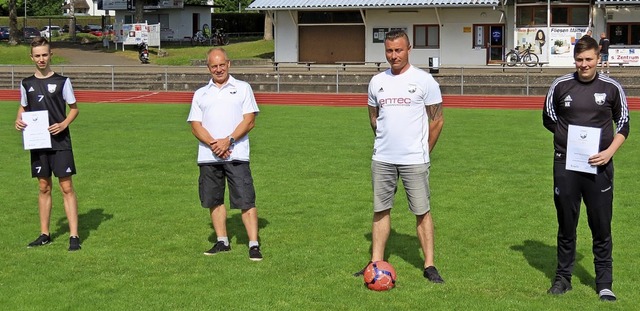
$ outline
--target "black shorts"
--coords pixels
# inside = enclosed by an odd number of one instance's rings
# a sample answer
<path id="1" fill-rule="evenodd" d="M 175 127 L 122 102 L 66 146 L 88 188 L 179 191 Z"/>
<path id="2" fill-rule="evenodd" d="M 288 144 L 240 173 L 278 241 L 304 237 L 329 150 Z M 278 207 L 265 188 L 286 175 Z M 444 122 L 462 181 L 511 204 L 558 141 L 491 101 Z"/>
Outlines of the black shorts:
<path id="1" fill-rule="evenodd" d="M 249 162 L 229 162 L 231 163 L 211 164 L 203 164 L 199 165 L 200 172 L 199 181 L 199 197 L 203 208 L 212 208 L 224 204 L 225 184 L 225 180 L 229 186 L 229 195 L 230 207 L 236 209 L 247 209 L 255 207 L 255 199 L 256 197 Z"/>
<path id="2" fill-rule="evenodd" d="M 77 173 L 72 150 L 49 150 L 45 151 L 39 150 L 31 150 L 31 171 L 32 177 L 51 177 L 52 173 L 59 178 L 71 176 Z"/>

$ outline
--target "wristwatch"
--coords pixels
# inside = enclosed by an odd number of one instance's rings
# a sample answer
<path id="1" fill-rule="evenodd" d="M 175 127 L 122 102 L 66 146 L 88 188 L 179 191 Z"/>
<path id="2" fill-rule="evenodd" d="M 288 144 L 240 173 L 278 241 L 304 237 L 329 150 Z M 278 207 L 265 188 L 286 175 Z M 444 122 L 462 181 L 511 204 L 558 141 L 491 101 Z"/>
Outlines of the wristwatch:
<path id="1" fill-rule="evenodd" d="M 232 146 L 235 145 L 236 140 L 231 136 L 229 136 L 229 141 L 231 146 L 232 144 Z"/>

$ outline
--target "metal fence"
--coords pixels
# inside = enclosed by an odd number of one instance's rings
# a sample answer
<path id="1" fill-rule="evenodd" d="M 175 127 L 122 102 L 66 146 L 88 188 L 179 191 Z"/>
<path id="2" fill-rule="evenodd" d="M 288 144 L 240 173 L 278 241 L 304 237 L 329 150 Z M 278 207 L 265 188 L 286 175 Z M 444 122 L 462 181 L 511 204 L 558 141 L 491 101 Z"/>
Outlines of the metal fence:
<path id="1" fill-rule="evenodd" d="M 367 92 L 368 83 L 372 76 L 386 70 L 384 66 L 378 69 L 375 65 L 337 65 L 293 64 L 265 65 L 235 65 L 232 62 L 231 73 L 234 77 L 249 82 L 256 92 L 363 93 Z M 149 65 L 129 66 L 107 65 L 53 65 L 53 70 L 61 74 L 71 77 L 75 89 L 120 90 L 193 91 L 210 81 L 210 74 L 205 66 L 163 66 Z M 425 66 L 417 66 L 431 72 L 440 85 L 444 94 L 531 95 L 544 95 L 555 77 L 574 71 L 573 68 L 479 66 L 429 68 Z M 0 89 L 17 89 L 21 79 L 32 74 L 34 70 L 33 65 L 0 65 Z M 637 73 L 635 68 L 620 68 L 610 74 L 626 87 L 627 95 L 635 96 L 640 93 L 640 86 L 634 86 Z"/>

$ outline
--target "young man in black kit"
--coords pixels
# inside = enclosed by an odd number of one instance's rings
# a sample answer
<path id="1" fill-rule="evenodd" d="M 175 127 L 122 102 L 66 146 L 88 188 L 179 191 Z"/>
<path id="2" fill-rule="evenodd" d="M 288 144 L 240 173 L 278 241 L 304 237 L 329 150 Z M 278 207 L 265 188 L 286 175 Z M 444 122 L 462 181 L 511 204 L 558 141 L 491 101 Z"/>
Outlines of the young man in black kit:
<path id="1" fill-rule="evenodd" d="M 557 263 L 556 277 L 548 293 L 555 295 L 563 294 L 571 289 L 571 278 L 576 254 L 576 230 L 581 200 L 585 202 L 589 226 L 592 232 L 596 290 L 601 300 L 614 301 L 616 297 L 612 290 L 612 243 L 611 230 L 614 168 L 612 158 L 629 135 L 629 113 L 625 94 L 620 84 L 611 78 L 597 73 L 597 65 L 600 58 L 598 41 L 590 37 L 582 37 L 574 49 L 576 72 L 557 78 L 550 87 L 543 110 L 543 125 L 554 134 L 554 200 L 559 228 L 557 235 Z M 566 169 L 568 133 L 570 127 L 579 126 L 593 128 L 600 131 L 598 153 L 588 156 L 588 164 L 598 168 L 594 174 Z"/>
<path id="2" fill-rule="evenodd" d="M 54 72 L 50 67 L 52 54 L 49 43 L 45 38 L 39 37 L 33 40 L 31 44 L 31 58 L 37 67 L 33 75 L 22 80 L 20 85 L 21 99 L 14 128 L 22 132 L 27 126 L 22 117 L 23 113 L 29 111 L 48 111 L 49 125 L 48 130 L 51 136 L 51 148 L 31 150 L 31 167 L 32 177 L 38 178 L 39 186 L 38 202 L 41 233 L 37 239 L 27 245 L 31 248 L 51 243 L 49 227 L 52 205 L 52 174 L 58 177 L 66 215 L 68 220 L 70 233 L 69 251 L 76 251 L 82 249 L 78 235 L 78 210 L 77 199 L 71 178 L 76 172 L 70 137 L 69 125 L 74 121 L 78 114 L 78 109 L 70 79 Z M 67 106 L 70 112 L 67 115 Z"/>

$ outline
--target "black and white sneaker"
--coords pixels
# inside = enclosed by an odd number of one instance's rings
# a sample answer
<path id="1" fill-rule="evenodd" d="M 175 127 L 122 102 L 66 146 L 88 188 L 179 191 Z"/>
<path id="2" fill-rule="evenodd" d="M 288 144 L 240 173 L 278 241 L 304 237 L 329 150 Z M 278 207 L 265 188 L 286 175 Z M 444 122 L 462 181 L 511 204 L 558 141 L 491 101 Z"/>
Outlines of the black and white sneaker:
<path id="1" fill-rule="evenodd" d="M 253 246 L 249 248 L 249 259 L 253 261 L 261 261 L 263 258 L 261 251 L 259 246 Z"/>
<path id="2" fill-rule="evenodd" d="M 76 251 L 81 249 L 81 247 L 80 240 L 78 236 L 71 236 L 69 240 L 69 246 L 68 250 L 71 251 Z"/>
<path id="3" fill-rule="evenodd" d="M 227 252 L 231 250 L 231 249 L 230 245 L 225 245 L 223 241 L 217 241 L 211 249 L 205 252 L 204 251 L 204 255 L 215 255 L 222 252 Z"/>
<path id="4" fill-rule="evenodd" d="M 46 245 L 52 242 L 51 241 L 50 236 L 45 234 L 41 234 L 37 239 L 30 243 L 29 243 L 27 247 L 30 248 L 45 245 Z"/>
<path id="5" fill-rule="evenodd" d="M 437 270 L 434 266 L 430 266 L 426 268 L 425 268 L 423 272 L 423 276 L 426 278 L 431 282 L 439 284 L 444 283 L 444 281 L 440 275 L 439 274 Z"/>
<path id="6" fill-rule="evenodd" d="M 614 293 L 609 289 L 603 289 L 599 291 L 599 299 L 603 301 L 616 301 L 617 298 L 616 297 Z"/>
<path id="7" fill-rule="evenodd" d="M 548 293 L 554 295 L 561 295 L 572 289 L 571 282 L 563 276 L 557 275 L 552 286 L 547 292 Z"/>

